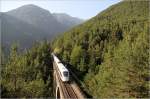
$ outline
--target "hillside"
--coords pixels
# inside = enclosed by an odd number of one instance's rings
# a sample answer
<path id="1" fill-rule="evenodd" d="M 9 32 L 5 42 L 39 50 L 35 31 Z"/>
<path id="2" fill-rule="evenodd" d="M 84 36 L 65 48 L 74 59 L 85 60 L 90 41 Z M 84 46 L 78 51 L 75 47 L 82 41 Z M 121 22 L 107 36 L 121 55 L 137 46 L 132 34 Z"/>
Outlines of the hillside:
<path id="1" fill-rule="evenodd" d="M 149 33 L 149 14 L 148 16 L 149 10 L 149 1 L 138 1 L 134 0 L 130 1 L 123 1 L 117 4 L 110 7 L 85 23 L 78 26 L 56 38 L 53 42 L 53 48 L 54 52 L 58 54 L 67 64 L 71 64 L 70 69 L 71 67 L 78 76 L 82 83 L 82 86 L 87 93 L 91 96 L 95 98 L 125 98 L 123 97 L 129 98 L 134 97 L 138 98 L 149 97 L 148 90 L 149 92 L 148 85 L 149 80 L 148 67 L 149 69 L 148 61 L 149 37 L 148 39 Z"/>
<path id="2" fill-rule="evenodd" d="M 33 26 L 32 25 L 25 22 L 9 15 L 7 14 L 2 14 L 1 16 L 2 20 L 1 24 L 2 32 L 1 30 L 2 34 L 2 46 L 6 48 L 5 49 L 9 48 L 13 42 L 19 42 L 21 46 L 21 47 L 26 48 L 27 48 L 31 47 L 33 42 L 37 40 L 37 41 L 46 38 L 44 37 L 49 35 L 47 34 L 38 28 Z M 43 35 L 44 34 L 46 35 Z"/>
<path id="3" fill-rule="evenodd" d="M 64 17 L 63 17 L 62 21 L 64 22 L 59 22 L 59 20 L 51 13 L 49 11 L 34 5 L 30 4 L 31 5 L 25 5 L 16 9 L 3 13 L 1 13 L 1 17 L 0 17 L 2 21 L 1 27 L 2 41 L 2 45 L 5 49 L 9 49 L 10 45 L 15 42 L 18 42 L 22 49 L 31 47 L 35 41 L 40 41 L 44 39 L 52 40 L 54 37 L 76 25 L 81 23 L 82 21 L 83 20 L 76 19 L 70 16 L 69 16 L 68 22 L 63 21 Z M 77 20 L 77 22 L 72 22 L 69 27 L 68 25 L 70 21 L 69 20 Z M 59 17 L 59 14 L 58 15 Z"/>
<path id="4" fill-rule="evenodd" d="M 64 22 L 66 26 L 71 28 L 72 27 L 79 24 L 83 22 L 84 21 L 80 19 L 75 17 L 72 17 L 64 13 L 53 13 L 53 15 L 59 22 L 63 24 Z"/>
<path id="5" fill-rule="evenodd" d="M 54 97 L 53 92 L 53 81 L 52 72 L 50 72 L 52 69 L 51 50 L 50 45 L 49 43 L 44 41 L 45 42 L 36 43 L 30 50 L 26 50 L 25 52 L 20 54 L 18 50 L 19 48 L 15 45 L 14 44 L 11 48 L 10 55 L 9 53 L 8 58 L 6 62 L 4 56 L 3 52 L 2 54 L 1 52 L 1 59 L 2 57 L 1 64 L 1 77 L 2 75 L 1 84 L 1 98 L 44 98 L 49 98 Z"/>

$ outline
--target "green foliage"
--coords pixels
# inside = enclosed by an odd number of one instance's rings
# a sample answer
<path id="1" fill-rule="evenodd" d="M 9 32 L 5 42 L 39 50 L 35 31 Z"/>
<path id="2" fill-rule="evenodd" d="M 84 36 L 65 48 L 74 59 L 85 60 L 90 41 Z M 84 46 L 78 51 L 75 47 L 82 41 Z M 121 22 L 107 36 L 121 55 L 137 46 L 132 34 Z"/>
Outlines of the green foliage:
<path id="1" fill-rule="evenodd" d="M 70 60 L 70 61 L 72 65 L 77 65 L 77 62 L 78 64 L 80 60 L 79 56 L 80 58 L 82 53 L 83 53 L 81 47 L 82 46 L 75 46 L 71 53 Z"/>
<path id="2" fill-rule="evenodd" d="M 34 98 L 37 97 L 44 97 L 44 91 L 45 89 L 43 88 L 46 88 L 43 80 L 39 79 L 40 80 L 36 79 L 38 80 L 30 81 L 29 83 L 25 83 L 24 87 L 23 85 L 24 89 L 20 90 L 23 92 L 23 95 L 21 96 Z"/>
<path id="3" fill-rule="evenodd" d="M 149 1 L 144 1 L 129 0 L 123 1 L 107 9 L 90 20 L 80 25 L 65 33 L 61 36 L 57 38 L 53 44 L 53 49 L 58 47 L 62 50 L 59 54 L 64 60 L 68 61 L 73 65 L 74 69 L 77 69 L 76 73 L 80 79 L 84 82 L 84 88 L 86 92 L 96 98 L 111 98 L 109 97 L 116 98 L 142 98 L 149 97 L 148 81 L 149 77 L 148 71 L 149 67 L 148 59 L 149 57 L 148 49 L 149 51 L 149 14 L 148 16 L 149 10 Z"/>
<path id="4" fill-rule="evenodd" d="M 2 88 L 2 97 L 9 98 L 9 97 L 24 98 L 44 97 L 48 97 L 52 96 L 52 86 L 49 86 L 50 84 L 52 85 L 52 74 L 50 71 L 52 68 L 51 53 L 50 44 L 47 42 L 46 41 L 36 44 L 35 45 L 31 50 L 26 51 L 22 54 L 18 53 L 17 48 L 18 50 L 17 46 L 13 46 L 11 50 L 11 52 L 8 61 L 5 65 L 2 71 L 2 80 L 1 84 Z"/>

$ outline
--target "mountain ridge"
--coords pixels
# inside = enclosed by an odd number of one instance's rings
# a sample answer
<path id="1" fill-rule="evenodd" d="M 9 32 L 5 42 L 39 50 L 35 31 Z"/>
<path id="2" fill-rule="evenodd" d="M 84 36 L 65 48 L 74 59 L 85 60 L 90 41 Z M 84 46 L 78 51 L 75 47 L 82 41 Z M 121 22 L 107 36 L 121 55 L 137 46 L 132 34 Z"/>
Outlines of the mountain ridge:
<path id="1" fill-rule="evenodd" d="M 24 48 L 30 48 L 35 41 L 40 41 L 44 39 L 51 40 L 58 35 L 63 32 L 78 24 L 83 23 L 78 21 L 78 23 L 74 22 L 71 23 L 69 27 L 66 21 L 66 23 L 59 22 L 50 12 L 50 11 L 47 10 L 32 4 L 28 4 L 30 5 L 25 5 L 15 9 L 5 12 L 0 12 L 2 21 L 2 32 L 1 30 L 2 38 L 2 46 L 6 47 L 6 49 L 15 42 L 19 42 L 20 43 L 19 45 Z M 70 16 L 70 20 L 72 18 L 74 18 Z M 28 42 L 27 44 L 24 42 Z M 20 37 L 17 36 L 20 35 Z M 13 36 L 10 36 L 11 35 Z"/>

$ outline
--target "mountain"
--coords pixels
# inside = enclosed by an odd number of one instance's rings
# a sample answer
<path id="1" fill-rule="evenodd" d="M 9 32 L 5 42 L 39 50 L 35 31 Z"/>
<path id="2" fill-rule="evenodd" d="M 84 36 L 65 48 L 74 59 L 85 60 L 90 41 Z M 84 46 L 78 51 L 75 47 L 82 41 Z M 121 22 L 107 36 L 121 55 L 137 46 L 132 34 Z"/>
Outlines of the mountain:
<path id="1" fill-rule="evenodd" d="M 130 0 L 126 0 L 112 6 L 105 10 L 86 22 L 66 32 L 54 40 L 52 45 L 55 53 L 66 63 L 68 67 L 72 69 L 76 74 L 80 80 L 82 87 L 86 92 L 90 96 L 94 98 L 148 98 L 149 96 L 149 74 L 148 70 L 149 66 L 149 10 L 149 1 Z"/>
<path id="2" fill-rule="evenodd" d="M 44 35 L 41 33 L 44 33 L 44 32 L 36 27 L 34 27 L 34 26 L 23 21 L 11 16 L 7 14 L 2 14 L 1 16 L 2 20 L 1 24 L 2 32 L 2 44 L 5 46 L 10 46 L 14 40 L 14 42 L 16 41 L 21 42 L 19 43 L 25 47 L 27 47 L 31 46 L 31 43 L 35 40 L 39 40 L 44 38 Z M 45 33 L 45 35 L 49 36 L 48 35 L 48 34 Z"/>
<path id="3" fill-rule="evenodd" d="M 2 31 L 2 46 L 7 49 L 8 49 L 13 42 L 19 42 L 22 49 L 23 48 L 28 48 L 32 46 L 33 42 L 38 41 L 45 39 L 51 40 L 57 35 L 61 33 L 82 22 L 82 20 L 79 20 L 72 17 L 69 17 L 68 21 L 69 20 L 74 20 L 71 24 L 68 25 L 68 24 L 67 19 L 62 18 L 62 22 L 47 10 L 44 9 L 34 5 L 30 4 L 31 5 L 26 5 L 10 11 L 3 13 L 1 13 L 1 18 L 2 22 L 1 27 Z M 57 15 L 56 13 L 55 15 Z M 77 20 L 76 22 L 75 20 Z"/>
<path id="4" fill-rule="evenodd" d="M 83 20 L 75 17 L 72 17 L 64 13 L 53 13 L 53 15 L 59 22 L 63 24 L 64 22 L 67 27 L 72 27 L 79 24 L 83 22 Z"/>

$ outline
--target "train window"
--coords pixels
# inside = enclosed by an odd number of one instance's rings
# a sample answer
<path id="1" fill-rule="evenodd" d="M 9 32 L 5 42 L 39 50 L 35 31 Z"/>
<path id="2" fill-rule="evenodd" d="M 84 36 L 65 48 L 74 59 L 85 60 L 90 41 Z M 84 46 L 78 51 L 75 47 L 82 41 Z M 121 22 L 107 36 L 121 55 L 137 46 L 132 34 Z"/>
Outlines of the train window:
<path id="1" fill-rule="evenodd" d="M 68 76 L 68 72 L 66 71 L 62 73 L 64 74 L 63 75 L 66 77 Z"/>

